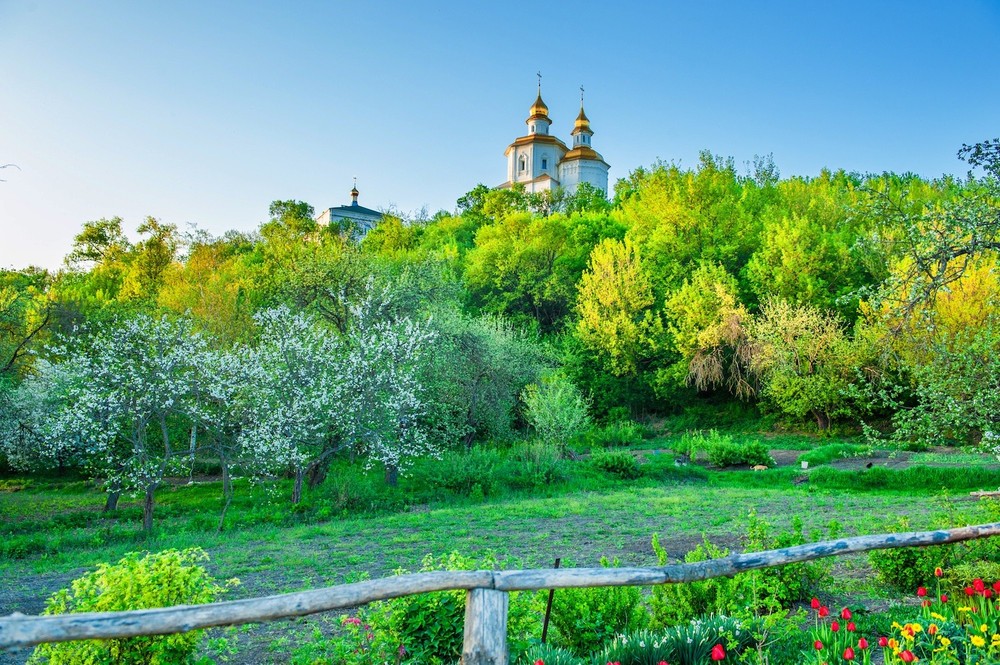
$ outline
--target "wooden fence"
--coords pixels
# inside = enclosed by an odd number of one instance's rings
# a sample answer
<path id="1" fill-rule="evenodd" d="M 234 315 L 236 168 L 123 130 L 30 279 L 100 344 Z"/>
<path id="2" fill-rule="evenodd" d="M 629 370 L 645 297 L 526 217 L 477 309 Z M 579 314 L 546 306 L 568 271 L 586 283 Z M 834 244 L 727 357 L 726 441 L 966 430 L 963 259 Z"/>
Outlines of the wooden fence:
<path id="1" fill-rule="evenodd" d="M 945 544 L 1000 535 L 1000 522 L 946 530 L 887 534 L 839 539 L 762 552 L 744 553 L 702 562 L 650 568 L 564 568 L 499 571 L 447 571 L 412 574 L 287 594 L 193 606 L 184 606 L 120 612 L 64 614 L 52 616 L 28 616 L 16 613 L 0 619 L 0 648 L 26 647 L 42 643 L 99 638 L 115 638 L 178 633 L 210 627 L 255 623 L 359 606 L 370 602 L 435 591 L 467 590 L 462 665 L 507 665 L 507 623 L 508 595 L 511 591 L 587 587 L 642 586 L 694 581 L 733 575 L 740 572 L 870 550 Z"/>

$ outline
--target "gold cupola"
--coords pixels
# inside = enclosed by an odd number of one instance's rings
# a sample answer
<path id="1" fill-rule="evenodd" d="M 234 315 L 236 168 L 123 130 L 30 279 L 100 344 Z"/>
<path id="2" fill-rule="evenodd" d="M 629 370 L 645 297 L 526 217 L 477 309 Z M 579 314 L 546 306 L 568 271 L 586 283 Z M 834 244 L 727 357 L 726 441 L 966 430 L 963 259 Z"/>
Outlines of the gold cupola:
<path id="1" fill-rule="evenodd" d="M 539 88 L 537 97 L 530 109 L 527 122 L 540 119 L 551 123 L 551 121 L 548 116 L 548 108 L 542 99 Z"/>
<path id="2" fill-rule="evenodd" d="M 582 104 L 581 105 L 580 111 L 575 121 L 573 131 L 570 133 L 574 135 L 581 132 L 587 132 L 593 134 L 593 131 L 590 126 L 590 122 L 584 111 Z"/>

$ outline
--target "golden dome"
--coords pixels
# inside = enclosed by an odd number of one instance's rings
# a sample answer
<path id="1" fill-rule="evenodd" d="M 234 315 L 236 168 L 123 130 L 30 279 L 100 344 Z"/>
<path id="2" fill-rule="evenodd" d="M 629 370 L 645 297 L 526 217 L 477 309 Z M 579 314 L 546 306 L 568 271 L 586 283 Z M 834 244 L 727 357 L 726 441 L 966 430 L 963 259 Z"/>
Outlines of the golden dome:
<path id="1" fill-rule="evenodd" d="M 529 120 L 536 119 L 543 119 L 548 120 L 548 108 L 542 99 L 539 91 L 538 95 L 529 112 Z"/>
<path id="2" fill-rule="evenodd" d="M 592 134 L 593 132 L 590 126 L 590 122 L 586 115 L 581 104 L 581 108 L 579 114 L 576 119 L 574 124 L 574 128 L 571 134 L 576 134 L 584 131 Z"/>

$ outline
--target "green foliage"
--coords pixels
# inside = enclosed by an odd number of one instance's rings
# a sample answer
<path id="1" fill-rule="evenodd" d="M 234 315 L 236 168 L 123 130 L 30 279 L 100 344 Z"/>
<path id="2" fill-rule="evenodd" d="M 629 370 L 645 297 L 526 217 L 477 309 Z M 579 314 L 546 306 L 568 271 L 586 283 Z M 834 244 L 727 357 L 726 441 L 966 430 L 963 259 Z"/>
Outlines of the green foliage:
<path id="1" fill-rule="evenodd" d="M 820 467 L 809 472 L 809 485 L 829 489 L 872 490 L 892 490 L 930 493 L 939 491 L 943 488 L 959 490 L 973 490 L 1000 486 L 1000 469 L 981 467 L 933 467 L 918 465 L 900 469 L 894 469 L 878 466 L 868 469 L 853 471 L 843 471 L 828 467 Z"/>
<path id="2" fill-rule="evenodd" d="M 345 636 L 330 640 L 325 654 L 313 662 L 330 663 L 397 662 L 397 655 L 402 661 L 422 665 L 450 665 L 460 658 L 465 612 L 465 591 L 453 591 L 413 595 L 372 603 L 360 610 L 357 617 L 342 617 L 341 624 L 348 629 Z M 539 629 L 537 618 L 541 610 L 538 594 L 514 592 L 510 596 L 508 622 L 508 644 L 513 657 L 526 650 Z M 498 569 L 500 564 L 492 554 L 479 561 L 453 552 L 447 556 L 425 557 L 420 571 Z M 362 658 L 338 660 L 360 648 Z M 397 575 L 407 572 L 399 569 Z"/>
<path id="3" fill-rule="evenodd" d="M 469 450 L 447 451 L 438 460 L 430 459 L 421 460 L 413 470 L 414 483 L 417 487 L 445 489 L 460 495 L 469 495 L 476 486 L 484 496 L 491 496 L 500 490 L 504 482 L 504 473 L 509 461 L 509 455 L 502 450 L 485 446 L 475 446 Z"/>
<path id="4" fill-rule="evenodd" d="M 625 450 L 604 450 L 598 449 L 591 452 L 590 464 L 597 469 L 620 478 L 628 480 L 640 477 L 642 473 L 638 460 L 633 454 Z"/>
<path id="5" fill-rule="evenodd" d="M 225 591 L 206 571 L 201 564 L 209 559 L 203 550 L 195 548 L 182 551 L 168 550 L 155 554 L 134 552 L 127 555 L 114 565 L 104 564 L 73 582 L 70 589 L 61 590 L 51 597 L 44 613 L 50 615 L 80 612 L 99 612 L 133 610 L 188 604 L 200 604 L 212 602 L 216 595 Z M 28 662 L 56 665 L 122 665 L 131 663 L 147 665 L 170 665 L 194 662 L 194 653 L 201 635 L 201 630 L 181 634 L 121 639 L 80 641 L 39 645 Z"/>
<path id="6" fill-rule="evenodd" d="M 631 447 L 639 445 L 643 441 L 644 429 L 642 425 L 630 420 L 618 420 L 605 425 L 592 428 L 587 434 L 586 441 L 592 448 L 617 447 Z"/>
<path id="7" fill-rule="evenodd" d="M 721 434 L 715 430 L 687 432 L 672 447 L 680 454 L 688 456 L 692 461 L 696 461 L 702 457 L 715 467 L 724 467 L 738 465 L 757 465 L 772 466 L 776 463 L 771 457 L 766 444 L 761 440 L 736 441 L 733 436 Z"/>
<path id="8" fill-rule="evenodd" d="M 617 633 L 637 630 L 645 627 L 647 617 L 641 603 L 641 593 L 638 587 L 605 587 L 601 588 L 559 589 L 554 595 L 551 622 L 558 634 L 555 643 L 566 647 L 579 656 L 595 652 Z M 602 557 L 601 562 L 602 567 L 618 567 L 619 563 L 617 559 L 611 562 Z"/>
<path id="9" fill-rule="evenodd" d="M 857 444 L 847 443 L 834 443 L 820 446 L 804 453 L 797 458 L 797 462 L 806 462 L 811 466 L 816 466 L 840 459 L 862 456 L 871 452 L 871 447 Z"/>
<path id="10" fill-rule="evenodd" d="M 697 582 L 655 586 L 650 601 L 653 627 L 670 626 L 692 620 L 707 614 L 727 614 L 740 617 L 751 618 L 789 608 L 795 603 L 804 599 L 828 576 L 828 565 L 821 562 L 792 564 L 766 570 L 741 573 L 730 579 L 718 578 Z M 770 524 L 751 511 L 748 518 L 744 552 L 763 551 L 805 544 L 801 521 L 794 519 L 791 531 L 772 535 Z M 691 563 L 723 558 L 730 553 L 714 545 L 707 539 L 685 555 L 684 562 Z M 652 543 L 659 565 L 666 565 L 669 557 L 654 533 Z"/>
<path id="11" fill-rule="evenodd" d="M 510 452 L 510 460 L 504 470 L 504 479 L 513 489 L 528 489 L 551 486 L 565 481 L 569 475 L 568 463 L 562 458 L 562 450 L 560 446 L 535 441 L 515 444 Z"/>
<path id="12" fill-rule="evenodd" d="M 543 441 L 558 444 L 565 447 L 566 443 L 586 428 L 589 424 L 588 404 L 575 385 L 563 374 L 552 374 L 543 378 L 538 384 L 529 384 L 521 394 L 525 409 L 525 417 Z"/>

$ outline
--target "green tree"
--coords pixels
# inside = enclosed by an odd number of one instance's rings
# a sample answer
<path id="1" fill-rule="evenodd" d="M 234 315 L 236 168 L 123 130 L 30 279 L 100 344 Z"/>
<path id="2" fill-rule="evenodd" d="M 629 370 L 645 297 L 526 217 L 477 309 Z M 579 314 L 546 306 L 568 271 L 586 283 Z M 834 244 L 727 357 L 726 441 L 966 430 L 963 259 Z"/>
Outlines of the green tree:
<path id="1" fill-rule="evenodd" d="M 581 276 L 577 305 L 578 319 L 575 332 L 584 345 L 601 356 L 608 370 L 619 376 L 634 373 L 647 364 L 651 358 L 663 346 L 663 324 L 659 313 L 656 309 L 650 277 L 641 259 L 639 248 L 627 237 L 624 241 L 609 239 L 602 241 L 591 254 L 588 270 Z"/>

